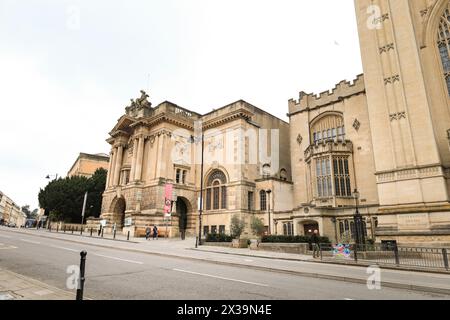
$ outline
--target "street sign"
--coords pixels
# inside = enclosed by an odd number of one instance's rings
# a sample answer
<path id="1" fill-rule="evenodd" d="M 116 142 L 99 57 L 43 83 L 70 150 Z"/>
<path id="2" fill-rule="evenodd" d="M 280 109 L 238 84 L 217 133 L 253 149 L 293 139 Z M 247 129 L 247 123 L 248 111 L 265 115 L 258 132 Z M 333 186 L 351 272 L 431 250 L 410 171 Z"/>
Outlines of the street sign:
<path id="1" fill-rule="evenodd" d="M 173 195 L 173 185 L 171 184 L 166 184 L 165 189 L 165 196 L 164 213 L 166 214 L 170 214 L 172 209 L 172 199 L 171 199 Z"/>

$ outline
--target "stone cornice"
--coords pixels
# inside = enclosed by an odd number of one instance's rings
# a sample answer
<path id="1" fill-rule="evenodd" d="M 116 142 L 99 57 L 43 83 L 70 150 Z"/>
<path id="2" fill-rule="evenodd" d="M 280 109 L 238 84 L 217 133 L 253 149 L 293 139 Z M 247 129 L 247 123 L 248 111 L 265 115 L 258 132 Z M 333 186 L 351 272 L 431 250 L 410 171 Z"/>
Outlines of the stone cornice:
<path id="1" fill-rule="evenodd" d="M 240 109 L 225 114 L 216 118 L 214 118 L 205 122 L 204 121 L 203 128 L 204 130 L 214 128 L 235 120 L 238 119 L 250 120 L 253 115 L 253 113 L 248 110 L 244 108 L 240 108 Z"/>
<path id="2" fill-rule="evenodd" d="M 434 165 L 418 166 L 413 167 L 391 170 L 383 171 L 379 171 L 375 173 L 377 180 L 377 184 L 387 183 L 396 181 L 400 181 L 418 179 L 424 179 L 432 177 L 443 177 L 450 178 L 450 173 L 449 168 L 445 168 L 440 164 L 432 164 Z"/>

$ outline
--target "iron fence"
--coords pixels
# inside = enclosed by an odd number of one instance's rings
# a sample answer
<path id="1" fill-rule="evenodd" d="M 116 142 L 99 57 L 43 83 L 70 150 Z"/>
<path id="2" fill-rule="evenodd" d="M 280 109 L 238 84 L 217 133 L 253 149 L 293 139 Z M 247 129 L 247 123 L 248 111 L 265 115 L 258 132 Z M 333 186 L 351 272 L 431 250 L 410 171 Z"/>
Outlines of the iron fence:
<path id="1" fill-rule="evenodd" d="M 339 262 L 352 261 L 357 263 L 389 265 L 415 267 L 429 269 L 441 269 L 449 271 L 450 249 L 446 248 L 407 247 L 402 246 L 398 246 L 394 244 L 367 244 L 363 245 L 349 244 L 340 244 L 336 245 L 330 244 L 319 244 L 320 259 L 323 260 Z"/>

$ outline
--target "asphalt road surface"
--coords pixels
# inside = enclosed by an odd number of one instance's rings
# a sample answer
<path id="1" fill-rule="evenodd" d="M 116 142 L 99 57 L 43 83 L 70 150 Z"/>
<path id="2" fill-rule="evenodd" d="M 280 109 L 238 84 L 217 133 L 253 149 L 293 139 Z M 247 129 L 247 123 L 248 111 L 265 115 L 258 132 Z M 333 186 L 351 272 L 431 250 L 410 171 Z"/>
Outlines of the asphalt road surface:
<path id="1" fill-rule="evenodd" d="M 67 290 L 66 282 L 70 275 L 66 270 L 73 265 L 79 265 L 80 259 L 79 251 L 88 251 L 86 268 L 85 297 L 93 299 L 144 299 L 157 300 L 162 299 L 189 300 L 246 300 L 263 299 L 311 300 L 320 299 L 347 300 L 436 299 L 450 299 L 450 296 L 387 288 L 379 290 L 369 290 L 366 285 L 322 279 L 230 266 L 223 266 L 206 262 L 158 256 L 149 254 L 110 249 L 17 233 L 0 231 L 0 256 L 0 267 L 41 281 L 50 285 Z"/>

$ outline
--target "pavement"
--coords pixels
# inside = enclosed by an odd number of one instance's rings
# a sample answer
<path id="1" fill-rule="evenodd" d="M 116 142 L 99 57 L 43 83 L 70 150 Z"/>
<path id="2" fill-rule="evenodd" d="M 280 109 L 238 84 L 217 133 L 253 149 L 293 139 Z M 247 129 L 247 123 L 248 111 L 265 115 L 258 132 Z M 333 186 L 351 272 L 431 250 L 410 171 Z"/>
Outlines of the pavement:
<path id="1" fill-rule="evenodd" d="M 0 268 L 0 300 L 75 300 L 75 296 L 74 293 L 65 291 L 33 279 L 10 271 L 4 270 Z"/>
<path id="2" fill-rule="evenodd" d="M 119 297 L 126 299 L 146 298 L 182 299 L 186 298 L 201 299 L 262 299 L 256 291 L 247 292 L 241 287 L 218 286 L 217 282 L 245 286 L 257 286 L 275 289 L 264 294 L 267 298 L 280 299 L 307 299 L 312 296 L 324 299 L 338 299 L 344 295 L 349 299 L 405 299 L 450 298 L 450 275 L 381 269 L 381 291 L 372 291 L 367 288 L 368 273 L 365 267 L 324 264 L 312 261 L 312 257 L 278 253 L 216 247 L 202 247 L 195 249 L 195 238 L 182 241 L 175 239 L 163 239 L 155 240 L 135 239 L 131 242 L 116 241 L 50 232 L 43 230 L 13 230 L 0 228 L 0 242 L 7 242 L 21 248 L 14 250 L 6 250 L 11 258 L 3 260 L 0 254 L 0 266 L 34 278 L 63 289 L 65 284 L 65 266 L 79 263 L 79 251 L 88 250 L 88 264 L 91 275 L 90 284 L 95 283 L 95 288 L 90 289 L 93 299 L 114 299 L 118 297 L 109 292 L 120 292 Z M 188 278 L 198 278 L 191 283 L 196 289 L 185 289 L 185 280 L 180 280 L 180 274 Z M 143 289 L 145 285 L 159 288 L 155 291 Z M 54 270 L 53 277 L 45 274 L 44 270 Z M 210 291 L 210 285 L 224 291 Z M 199 292 L 197 284 L 205 289 Z M 142 289 L 136 292 L 132 285 Z M 109 283 L 108 279 L 120 282 Z M 129 269 L 130 265 L 139 269 Z M 280 283 L 284 283 L 285 287 L 280 287 Z"/>

